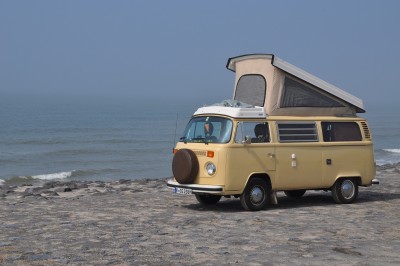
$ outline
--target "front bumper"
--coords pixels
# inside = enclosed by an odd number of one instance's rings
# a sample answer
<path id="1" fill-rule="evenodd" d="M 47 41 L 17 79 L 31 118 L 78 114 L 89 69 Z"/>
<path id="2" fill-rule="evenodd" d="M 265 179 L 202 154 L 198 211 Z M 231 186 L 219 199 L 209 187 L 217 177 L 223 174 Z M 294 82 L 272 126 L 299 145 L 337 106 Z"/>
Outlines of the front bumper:
<path id="1" fill-rule="evenodd" d="M 171 179 L 167 181 L 167 186 L 170 188 L 180 188 L 191 189 L 194 194 L 222 194 L 223 190 L 223 186 L 209 185 L 189 184 L 181 184 L 174 180 L 175 179 Z"/>

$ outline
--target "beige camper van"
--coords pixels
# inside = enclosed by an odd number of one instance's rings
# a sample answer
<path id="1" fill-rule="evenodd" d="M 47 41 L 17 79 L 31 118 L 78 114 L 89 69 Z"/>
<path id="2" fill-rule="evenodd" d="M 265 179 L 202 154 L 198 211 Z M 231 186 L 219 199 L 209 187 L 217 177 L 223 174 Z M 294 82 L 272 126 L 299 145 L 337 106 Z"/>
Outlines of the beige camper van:
<path id="1" fill-rule="evenodd" d="M 365 112 L 362 101 L 346 92 L 272 55 L 262 54 L 253 54 L 228 59 L 227 68 L 236 74 L 233 100 L 225 101 L 219 104 L 199 108 L 193 115 L 175 148 L 172 164 L 173 178 L 166 183 L 175 193 L 194 195 L 201 204 L 216 204 L 222 196 L 239 198 L 244 209 L 255 211 L 264 209 L 268 203 L 278 203 L 276 192 L 283 191 L 288 197 L 298 198 L 304 195 L 307 190 L 330 190 L 336 203 L 351 203 L 358 197 L 358 186 L 369 186 L 376 183 L 372 137 L 366 120 L 356 115 Z"/>

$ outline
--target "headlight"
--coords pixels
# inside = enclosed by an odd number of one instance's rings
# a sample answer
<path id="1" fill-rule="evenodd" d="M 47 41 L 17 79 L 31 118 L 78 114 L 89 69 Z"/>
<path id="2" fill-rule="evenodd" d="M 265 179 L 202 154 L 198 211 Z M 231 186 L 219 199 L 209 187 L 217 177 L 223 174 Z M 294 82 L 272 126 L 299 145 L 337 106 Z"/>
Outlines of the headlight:
<path id="1" fill-rule="evenodd" d="M 210 162 L 206 164 L 206 170 L 209 175 L 213 175 L 216 171 L 216 166 L 211 162 Z"/>

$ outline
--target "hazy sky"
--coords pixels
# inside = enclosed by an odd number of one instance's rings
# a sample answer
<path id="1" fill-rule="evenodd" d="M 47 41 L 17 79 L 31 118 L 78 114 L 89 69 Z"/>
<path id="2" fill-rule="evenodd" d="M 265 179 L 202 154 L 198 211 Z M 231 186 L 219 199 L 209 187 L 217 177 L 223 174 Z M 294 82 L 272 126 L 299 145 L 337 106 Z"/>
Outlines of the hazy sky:
<path id="1" fill-rule="evenodd" d="M 203 103 L 211 103 L 232 97 L 234 73 L 225 68 L 227 58 L 249 53 L 271 53 L 363 99 L 366 106 L 385 102 L 398 103 L 400 96 L 400 1 L 298 1 L 98 1 L 12 1 L 0 0 L 0 97 L 12 95 L 26 99 L 32 97 L 101 98 L 113 101 L 123 99 L 135 102 L 153 97 L 180 102 L 188 98 Z"/>

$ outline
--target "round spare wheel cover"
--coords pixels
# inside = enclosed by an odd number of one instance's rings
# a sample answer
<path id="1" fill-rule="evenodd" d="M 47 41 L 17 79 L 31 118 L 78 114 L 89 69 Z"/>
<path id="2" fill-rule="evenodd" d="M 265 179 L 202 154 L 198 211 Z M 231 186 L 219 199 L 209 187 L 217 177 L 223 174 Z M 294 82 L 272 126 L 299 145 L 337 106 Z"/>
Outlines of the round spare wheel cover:
<path id="1" fill-rule="evenodd" d="M 173 174 L 175 178 L 178 183 L 185 184 L 192 183 L 196 177 L 198 173 L 199 169 L 199 164 L 196 156 L 192 150 L 186 149 L 179 149 L 175 154 L 173 158 L 172 164 L 172 168 Z"/>

